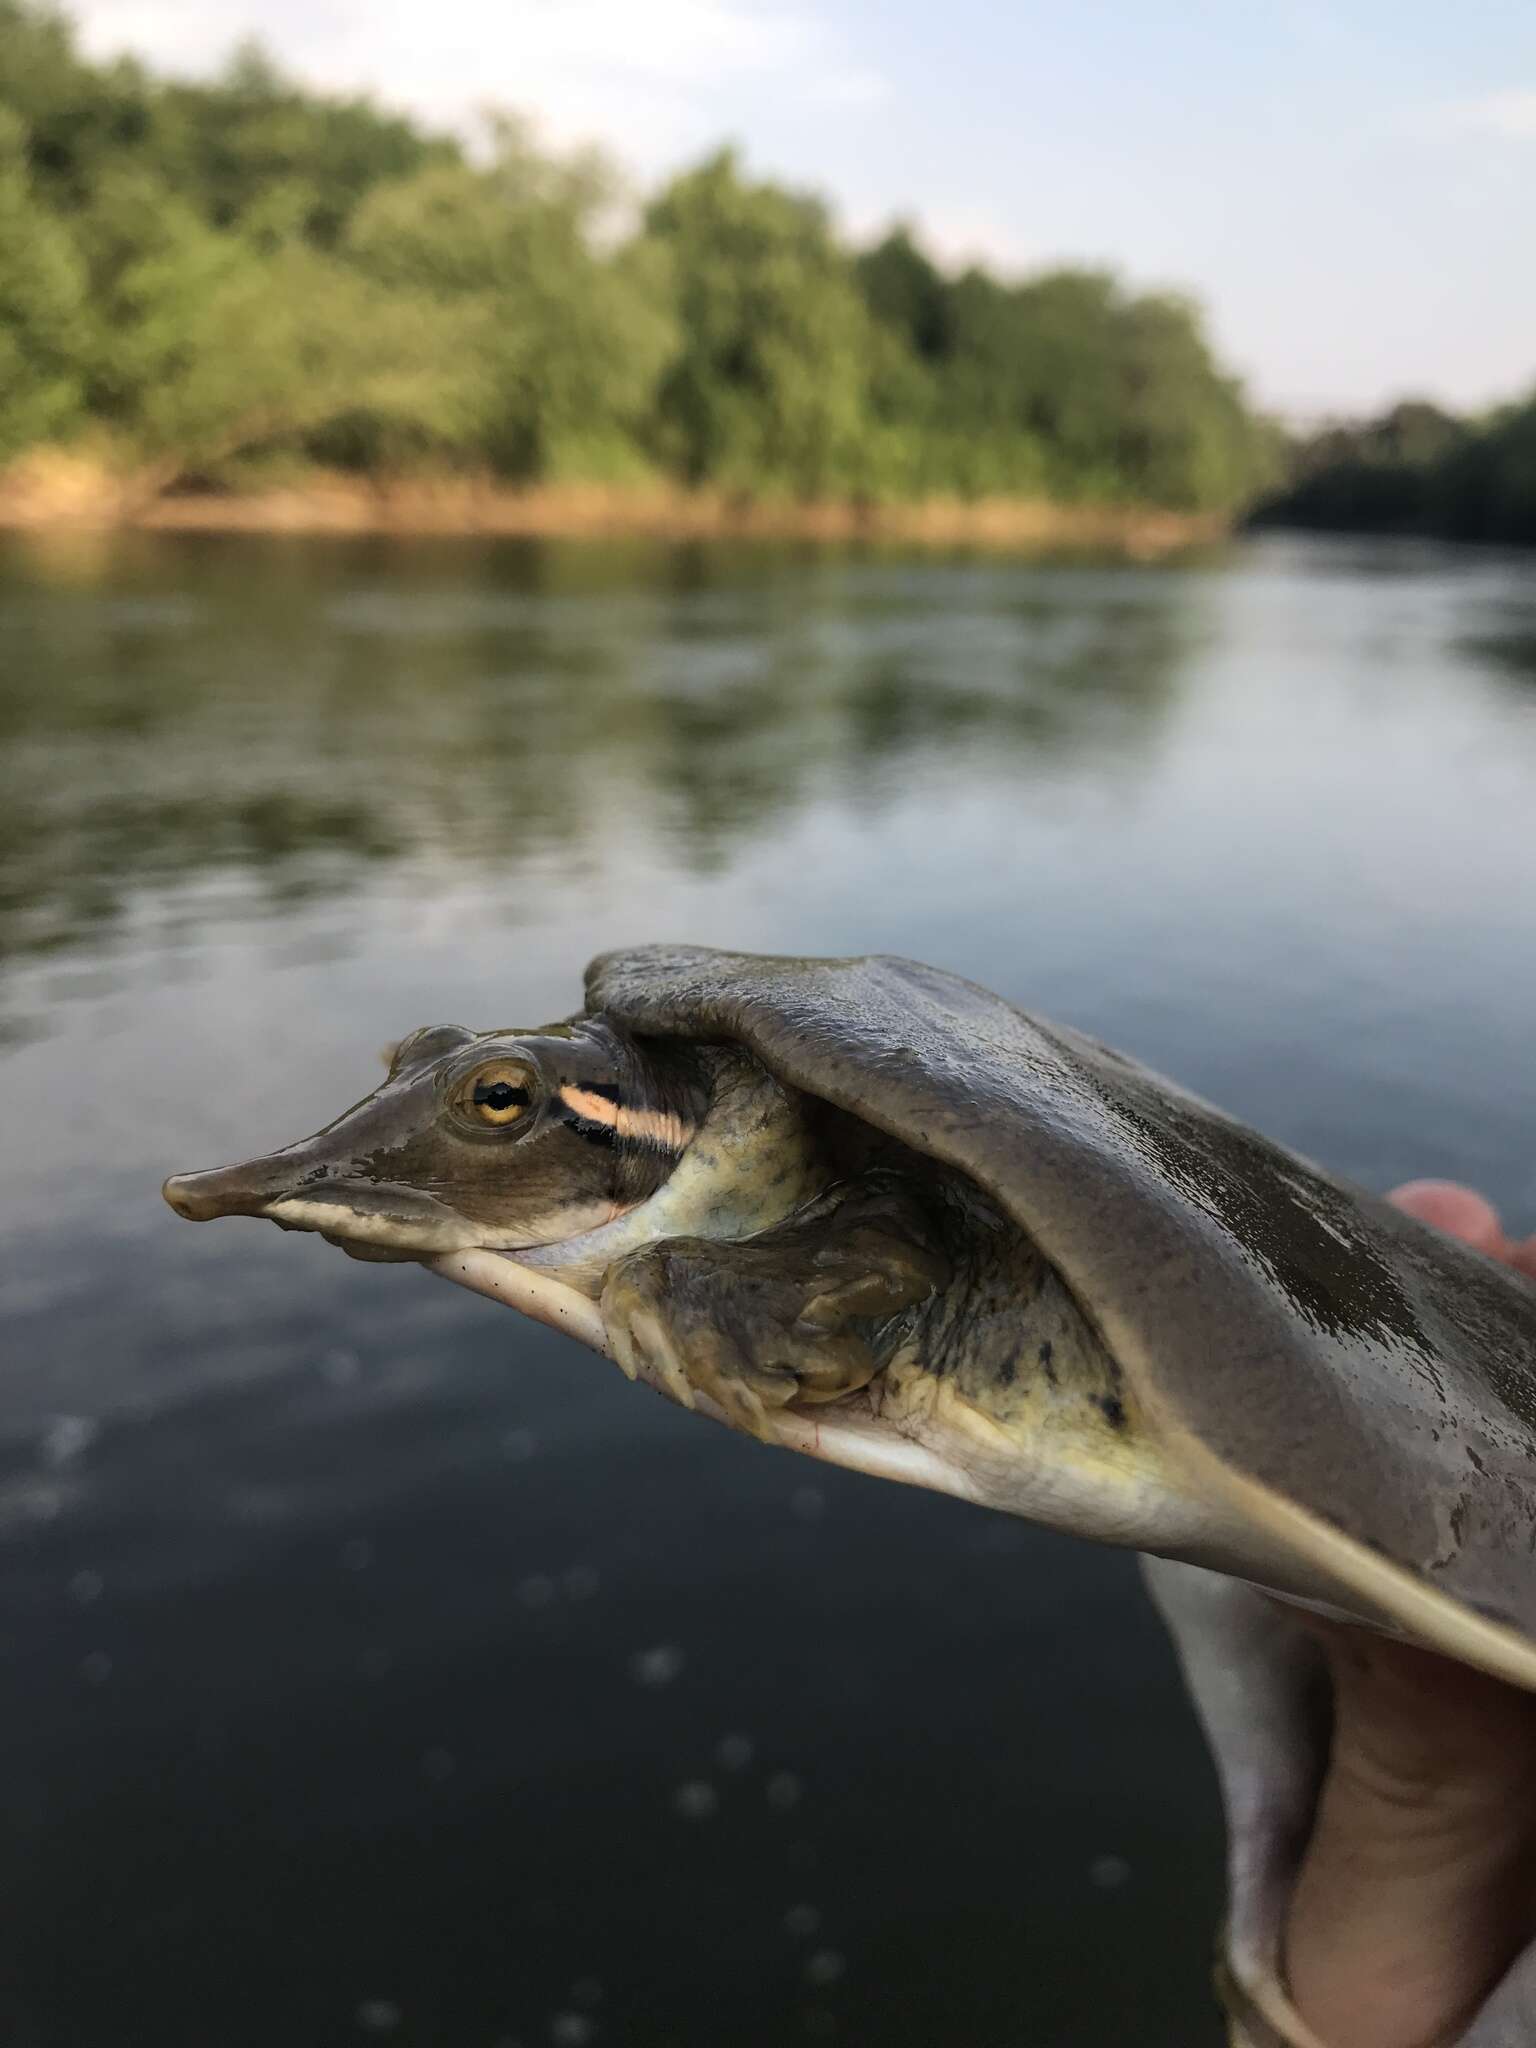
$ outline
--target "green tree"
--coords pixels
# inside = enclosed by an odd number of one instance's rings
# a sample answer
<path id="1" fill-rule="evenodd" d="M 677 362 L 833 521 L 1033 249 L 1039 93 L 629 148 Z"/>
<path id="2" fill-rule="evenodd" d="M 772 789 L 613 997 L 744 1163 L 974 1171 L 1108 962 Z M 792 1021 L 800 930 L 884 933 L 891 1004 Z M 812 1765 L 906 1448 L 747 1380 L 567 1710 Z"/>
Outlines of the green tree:
<path id="1" fill-rule="evenodd" d="M 1499 419 L 1477 427 L 1453 417 L 1427 400 L 1403 401 L 1375 419 L 1337 423 L 1292 446 L 1282 487 L 1257 505 L 1253 522 L 1333 530 L 1393 533 L 1438 533 L 1467 538 L 1503 538 L 1498 453 Z"/>
<path id="2" fill-rule="evenodd" d="M 1424 495 L 1423 529 L 1458 539 L 1536 545 L 1536 395 L 1523 403 L 1498 409 L 1476 429 L 1462 429 L 1431 462 Z"/>
<path id="3" fill-rule="evenodd" d="M 515 123 L 501 124 L 495 160 L 486 171 L 443 165 L 377 190 L 364 202 L 345 239 L 349 263 L 386 295 L 412 297 L 452 312 L 460 319 L 465 372 L 476 388 L 476 417 L 463 423 L 482 457 L 508 476 L 526 478 L 636 466 L 634 435 L 653 402 L 657 379 L 676 342 L 666 271 L 657 251 L 637 246 L 606 256 L 595 247 L 596 224 L 615 191 L 603 161 L 588 155 L 562 161 L 539 156 Z"/>
<path id="4" fill-rule="evenodd" d="M 92 411 L 115 430 L 126 451 L 152 476 L 167 481 L 189 470 L 207 471 L 250 449 L 298 441 L 366 404 L 391 420 L 408 419 L 417 432 L 463 435 L 474 417 L 460 362 L 461 330 L 437 310 L 405 294 L 385 292 L 299 239 L 266 248 L 258 240 L 215 231 L 149 173 L 130 169 L 107 179 L 77 222 L 91 283 L 86 357 Z"/>
<path id="5" fill-rule="evenodd" d="M 333 245 L 362 195 L 378 183 L 407 175 L 430 163 L 459 161 L 463 152 L 452 138 L 425 136 L 410 120 L 381 111 L 367 99 L 314 95 L 291 83 L 255 43 L 242 45 L 213 82 L 157 81 L 130 59 L 94 66 L 80 57 L 66 16 L 26 0 L 0 0 L 0 107 L 9 107 L 29 129 L 29 157 L 43 193 L 64 210 L 87 205 L 107 174 L 132 169 L 161 179 L 210 226 L 234 227 L 280 204 L 299 232 L 322 247 Z"/>
<path id="6" fill-rule="evenodd" d="M 900 335 L 916 356 L 932 364 L 950 357 L 953 342 L 948 279 L 916 243 L 911 226 L 902 222 L 877 245 L 859 254 L 855 264 L 856 278 L 874 318 Z"/>
<path id="7" fill-rule="evenodd" d="M 85 341 L 91 407 L 95 415 L 133 433 L 146 403 L 177 380 L 197 347 L 203 314 L 211 298 L 251 257 L 239 243 L 208 228 L 192 205 L 152 173 L 133 161 L 106 171 L 73 220 L 76 242 L 87 267 L 90 286 L 90 313 Z"/>
<path id="8" fill-rule="evenodd" d="M 1276 446 L 1269 431 L 1249 414 L 1237 383 L 1218 374 L 1203 334 L 1198 309 L 1183 297 L 1169 294 L 1144 296 L 1127 304 L 1118 317 L 1123 386 L 1116 465 L 1132 493 L 1149 501 L 1182 509 L 1201 510 L 1230 507 L 1274 479 Z"/>
<path id="9" fill-rule="evenodd" d="M 0 110 L 7 110 L 21 123 L 39 198 L 67 208 L 86 200 L 107 168 L 146 148 L 155 130 L 155 89 L 140 67 L 128 59 L 96 67 L 78 57 L 69 21 L 51 6 L 30 6 L 26 0 L 0 0 Z"/>
<path id="10" fill-rule="evenodd" d="M 907 468 L 930 488 L 936 476 L 963 493 L 998 492 L 1127 497 L 1187 508 L 1223 507 L 1238 501 L 1271 466 L 1270 437 L 1249 415 L 1239 389 L 1214 364 L 1195 307 L 1171 294 L 1128 297 L 1112 275 L 1063 269 L 1013 285 L 974 265 L 951 281 L 922 253 L 907 229 L 898 229 L 859 259 L 859 281 L 882 332 L 900 340 L 907 362 L 884 365 L 875 378 L 875 412 L 893 430 L 905 419 L 907 447 L 923 451 Z"/>
<path id="11" fill-rule="evenodd" d="M 78 417 L 82 401 L 80 333 L 85 304 L 85 280 L 81 264 L 65 230 L 37 203 L 26 163 L 24 132 L 14 117 L 0 111 L 0 463 L 35 443 L 70 428 Z"/>
<path id="12" fill-rule="evenodd" d="M 408 176 L 430 165 L 461 162 L 459 145 L 447 137 L 426 137 L 410 120 L 382 112 L 368 98 L 320 96 L 292 84 L 256 42 L 239 47 L 218 79 L 210 84 L 176 83 L 165 88 L 160 166 L 173 172 L 178 188 L 192 193 L 203 216 L 216 227 L 248 227 L 268 219 L 276 206 L 287 224 L 320 247 L 334 247 L 360 202 L 376 186 Z"/>
<path id="13" fill-rule="evenodd" d="M 404 435 L 451 442 L 465 439 L 475 419 L 473 386 L 455 362 L 463 331 L 440 310 L 403 296 L 384 294 L 306 245 L 295 243 L 266 258 L 244 252 L 221 271 L 184 330 L 184 345 L 165 378 L 143 394 L 135 424 L 138 446 L 167 476 L 212 468 L 250 450 L 299 443 L 362 411 Z"/>
<path id="14" fill-rule="evenodd" d="M 646 210 L 646 237 L 672 261 L 682 333 L 681 348 L 662 382 L 655 441 L 664 459 L 690 482 L 712 482 L 732 490 L 785 489 L 808 495 L 859 483 L 867 451 L 871 326 L 847 257 L 836 245 L 820 202 L 744 179 L 732 151 L 724 151 L 672 183 Z"/>
<path id="15" fill-rule="evenodd" d="M 309 93 L 249 44 L 211 82 L 161 81 L 134 63 L 84 60 L 65 17 L 37 0 L 0 0 L 0 117 L 10 121 L 0 158 L 0 455 L 93 422 L 153 479 L 217 471 L 248 452 L 276 448 L 381 474 L 421 463 L 519 478 L 618 478 L 654 468 L 729 491 L 907 497 L 944 493 L 1119 498 L 1206 509 L 1237 504 L 1265 474 L 1272 438 L 1213 359 L 1194 308 L 1172 295 L 1135 295 L 1101 272 L 1065 269 L 1017 282 L 975 266 L 952 276 L 901 225 L 857 257 L 839 243 L 820 201 L 747 176 L 728 150 L 671 182 L 622 241 L 615 179 L 596 156 L 554 157 L 504 119 L 486 164 L 367 100 Z M 1529 516 L 1529 407 L 1468 427 L 1414 404 L 1305 455 L 1296 473 L 1313 515 L 1469 532 L 1524 530 Z"/>

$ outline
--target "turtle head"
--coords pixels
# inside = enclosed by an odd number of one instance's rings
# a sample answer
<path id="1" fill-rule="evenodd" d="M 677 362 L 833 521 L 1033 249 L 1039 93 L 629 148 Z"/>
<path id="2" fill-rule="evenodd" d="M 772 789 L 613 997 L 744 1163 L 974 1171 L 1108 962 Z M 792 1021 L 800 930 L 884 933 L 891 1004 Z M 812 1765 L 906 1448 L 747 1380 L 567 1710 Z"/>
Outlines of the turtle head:
<path id="1" fill-rule="evenodd" d="M 384 1084 L 312 1137 L 239 1165 L 175 1175 L 164 1183 L 164 1198 L 180 1216 L 197 1221 L 232 1215 L 264 1216 L 285 1228 L 315 1231 L 362 1259 L 415 1259 L 472 1247 L 510 1249 L 548 1244 L 590 1230 L 644 1200 L 666 1179 L 703 1113 L 705 1078 L 677 1053 L 643 1048 L 596 1017 L 530 1031 L 475 1032 L 449 1025 L 419 1029 L 394 1049 Z"/>

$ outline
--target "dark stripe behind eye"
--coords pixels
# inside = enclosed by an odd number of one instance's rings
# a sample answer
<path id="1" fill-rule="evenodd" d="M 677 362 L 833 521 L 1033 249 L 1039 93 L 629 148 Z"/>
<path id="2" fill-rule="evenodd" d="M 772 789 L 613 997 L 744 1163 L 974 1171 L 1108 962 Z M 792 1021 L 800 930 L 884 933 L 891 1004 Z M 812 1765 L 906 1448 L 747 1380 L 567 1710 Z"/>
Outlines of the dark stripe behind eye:
<path id="1" fill-rule="evenodd" d="M 572 1128 L 577 1134 L 594 1144 L 611 1149 L 617 1144 L 617 1134 L 612 1126 L 588 1121 L 574 1116 L 569 1120 Z"/>
<path id="2" fill-rule="evenodd" d="M 616 1104 L 620 1101 L 620 1090 L 616 1084 L 595 1082 L 583 1084 L 587 1092 Z"/>

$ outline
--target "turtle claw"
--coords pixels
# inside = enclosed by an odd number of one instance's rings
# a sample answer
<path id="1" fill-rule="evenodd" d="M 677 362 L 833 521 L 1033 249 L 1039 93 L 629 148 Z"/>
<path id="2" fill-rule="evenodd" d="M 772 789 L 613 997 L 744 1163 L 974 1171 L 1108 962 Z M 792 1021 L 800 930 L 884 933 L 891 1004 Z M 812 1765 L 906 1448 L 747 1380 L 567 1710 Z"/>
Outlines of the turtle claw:
<path id="1" fill-rule="evenodd" d="M 633 1336 L 628 1327 L 620 1323 L 608 1323 L 607 1333 L 610 1355 L 626 1378 L 632 1382 L 637 1381 L 639 1374 L 639 1365 Z"/>
<path id="2" fill-rule="evenodd" d="M 652 1304 L 642 1301 L 630 1305 L 628 1313 L 611 1313 L 605 1296 L 604 1311 L 615 1359 L 631 1381 L 643 1376 L 681 1406 L 691 1410 L 696 1406 L 695 1392 L 683 1360 L 663 1318 Z"/>
<path id="3" fill-rule="evenodd" d="M 705 1331 L 692 1349 L 691 1366 L 696 1384 L 722 1409 L 732 1426 L 768 1444 L 780 1441 L 772 1412 L 788 1405 L 799 1393 L 799 1382 L 793 1371 L 754 1363 L 727 1334 L 719 1331 Z"/>
<path id="4" fill-rule="evenodd" d="M 613 1357 L 630 1379 L 643 1378 L 684 1408 L 695 1409 L 701 1393 L 719 1408 L 732 1426 L 767 1443 L 778 1440 L 769 1412 L 794 1398 L 798 1384 L 792 1372 L 755 1366 L 727 1333 L 684 1313 L 686 1298 L 675 1295 L 676 1262 L 658 1246 L 629 1258 L 607 1280 L 600 1303 Z"/>
<path id="5" fill-rule="evenodd" d="M 732 1427 L 763 1442 L 771 1444 L 778 1442 L 778 1435 L 762 1398 L 751 1386 L 742 1381 L 720 1383 L 715 1396 Z"/>
<path id="6" fill-rule="evenodd" d="M 647 1353 L 666 1390 L 679 1405 L 691 1411 L 696 1405 L 694 1387 L 683 1359 L 666 1326 L 659 1317 L 651 1316 L 644 1321 Z"/>

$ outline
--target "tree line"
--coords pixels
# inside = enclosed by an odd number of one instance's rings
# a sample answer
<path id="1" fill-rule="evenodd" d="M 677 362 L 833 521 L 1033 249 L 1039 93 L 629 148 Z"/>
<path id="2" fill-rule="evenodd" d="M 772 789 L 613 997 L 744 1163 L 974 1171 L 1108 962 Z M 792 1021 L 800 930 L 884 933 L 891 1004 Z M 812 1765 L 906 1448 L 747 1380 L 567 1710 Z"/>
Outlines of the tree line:
<path id="1" fill-rule="evenodd" d="M 479 153 L 370 102 L 306 92 L 248 46 L 210 83 L 161 78 L 134 61 L 87 62 L 65 17 L 30 0 L 0 2 L 0 464 L 42 443 L 81 446 L 154 487 L 229 482 L 305 461 L 381 478 L 417 473 L 493 475 L 510 483 L 673 480 L 733 494 L 904 500 L 944 494 L 1119 501 L 1220 512 L 1248 503 L 1277 473 L 1279 439 L 1213 357 L 1196 307 L 1177 294 L 1137 292 L 1100 270 L 1064 269 L 1020 280 L 936 265 L 905 226 L 864 250 L 841 242 L 820 200 L 750 176 L 729 149 L 682 173 L 636 210 L 601 155 L 541 150 L 523 125 L 504 117 Z"/>
<path id="2" fill-rule="evenodd" d="M 1536 545 L 1536 396 L 1498 408 L 1483 418 L 1463 420 L 1424 400 L 1406 401 L 1367 423 L 1334 425 L 1294 448 L 1285 485 L 1260 502 L 1252 515 L 1255 524 Z"/>

